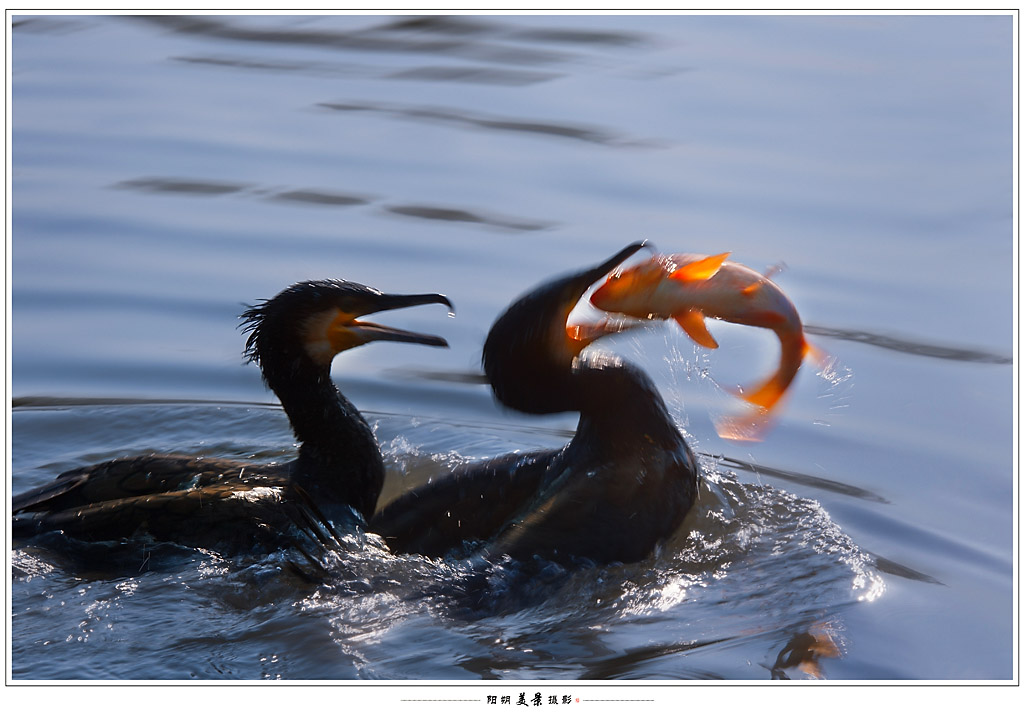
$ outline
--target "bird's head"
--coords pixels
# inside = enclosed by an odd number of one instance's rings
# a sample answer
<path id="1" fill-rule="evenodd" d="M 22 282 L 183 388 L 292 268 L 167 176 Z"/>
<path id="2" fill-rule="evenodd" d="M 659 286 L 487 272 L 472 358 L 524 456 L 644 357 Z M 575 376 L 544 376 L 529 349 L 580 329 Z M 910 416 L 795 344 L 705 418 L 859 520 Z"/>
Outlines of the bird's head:
<path id="1" fill-rule="evenodd" d="M 303 358 L 322 368 L 329 368 L 335 354 L 371 342 L 380 340 L 447 347 L 447 342 L 441 337 L 402 330 L 363 320 L 363 316 L 378 312 L 435 303 L 446 305 L 450 310 L 454 307 L 443 294 L 388 294 L 358 283 L 341 280 L 321 280 L 296 283 L 269 300 L 248 308 L 241 316 L 241 327 L 248 335 L 245 350 L 246 359 L 266 369 L 267 362 L 275 358 Z"/>
<path id="2" fill-rule="evenodd" d="M 573 361 L 586 346 L 596 338 L 622 328 L 607 326 L 585 330 L 566 327 L 569 315 L 587 289 L 643 247 L 646 243 L 633 243 L 597 266 L 549 281 L 525 294 L 508 307 L 492 327 L 484 346 L 483 359 L 484 369 L 498 399 L 505 405 L 527 412 L 540 413 L 576 409 L 565 405 L 572 402 L 559 384 L 570 371 Z"/>

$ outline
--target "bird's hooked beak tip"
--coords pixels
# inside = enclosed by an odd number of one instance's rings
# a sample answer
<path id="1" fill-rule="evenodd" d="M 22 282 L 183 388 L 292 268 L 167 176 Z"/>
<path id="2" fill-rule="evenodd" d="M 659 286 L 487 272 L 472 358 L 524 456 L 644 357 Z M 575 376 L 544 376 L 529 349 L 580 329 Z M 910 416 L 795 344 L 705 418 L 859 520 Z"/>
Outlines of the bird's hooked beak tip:
<path id="1" fill-rule="evenodd" d="M 448 343 L 443 337 L 393 328 L 373 322 L 356 319 L 373 313 L 432 304 L 440 304 L 448 307 L 450 316 L 454 316 L 454 305 L 445 295 L 434 293 L 409 295 L 381 294 L 374 298 L 369 307 L 356 316 L 349 316 L 346 320 L 343 312 L 336 321 L 339 339 L 331 345 L 336 351 L 359 344 L 376 341 L 384 341 L 410 343 L 439 347 L 449 347 Z"/>
<path id="2" fill-rule="evenodd" d="M 449 314 L 454 314 L 454 306 L 447 296 L 437 293 L 403 295 L 399 294 L 380 294 L 372 304 L 372 308 L 363 313 L 363 314 L 430 304 L 438 304 L 445 305 L 449 310 Z"/>
<path id="3" fill-rule="evenodd" d="M 653 246 L 646 240 L 640 242 L 632 243 L 596 267 L 591 274 L 596 275 L 598 279 L 606 275 L 617 267 L 634 254 L 642 249 L 653 249 Z"/>
<path id="4" fill-rule="evenodd" d="M 601 280 L 629 258 L 642 249 L 653 250 L 653 245 L 646 239 L 627 246 L 614 255 L 590 270 L 584 271 L 577 276 L 578 283 L 574 288 L 575 299 L 571 302 L 568 311 L 570 311 L 591 286 Z M 587 325 L 573 325 L 565 328 L 571 350 L 577 354 L 594 341 L 604 336 L 641 326 L 638 322 L 616 319 L 606 318 L 596 323 Z"/>
<path id="5" fill-rule="evenodd" d="M 626 260 L 640 250 L 649 246 L 648 241 L 643 241 L 630 244 L 614 255 L 591 269 L 585 270 L 572 277 L 567 279 L 571 288 L 576 297 L 574 304 L 586 293 L 587 289 L 607 275 Z"/>

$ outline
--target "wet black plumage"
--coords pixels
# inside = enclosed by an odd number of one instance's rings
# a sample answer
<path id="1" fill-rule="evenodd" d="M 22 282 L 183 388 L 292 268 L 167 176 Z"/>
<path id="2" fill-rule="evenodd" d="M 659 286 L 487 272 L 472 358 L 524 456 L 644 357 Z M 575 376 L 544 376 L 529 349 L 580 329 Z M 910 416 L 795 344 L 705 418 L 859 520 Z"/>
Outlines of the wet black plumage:
<path id="1" fill-rule="evenodd" d="M 12 498 L 13 532 L 17 538 L 54 530 L 87 540 L 114 540 L 139 534 L 192 546 L 236 549 L 288 545 L 287 537 L 296 530 L 316 540 L 328 540 L 333 523 L 360 522 L 372 513 L 384 481 L 383 461 L 370 425 L 330 380 L 330 367 L 334 354 L 378 339 L 446 347 L 442 338 L 399 330 L 357 319 L 369 313 L 433 303 L 452 305 L 442 294 L 390 295 L 351 281 L 325 280 L 298 283 L 242 314 L 242 329 L 248 333 L 244 356 L 260 366 L 264 381 L 280 400 L 300 446 L 296 460 L 280 465 L 259 465 L 243 461 L 175 455 L 155 455 L 122 459 L 65 472 L 52 483 Z"/>
<path id="2" fill-rule="evenodd" d="M 507 407 L 534 415 L 576 410 L 581 415 L 574 438 L 562 449 L 510 455 L 458 469 L 396 499 L 375 516 L 369 525 L 397 551 L 442 555 L 471 540 L 487 540 L 485 552 L 491 556 L 581 558 L 599 562 L 629 562 L 642 559 L 677 529 L 696 499 L 699 466 L 646 373 L 610 353 L 580 352 L 594 337 L 616 331 L 614 325 L 578 341 L 566 334 L 567 316 L 588 288 L 643 246 L 636 243 L 594 268 L 545 283 L 514 302 L 493 325 L 484 346 L 483 366 L 496 398 Z"/>

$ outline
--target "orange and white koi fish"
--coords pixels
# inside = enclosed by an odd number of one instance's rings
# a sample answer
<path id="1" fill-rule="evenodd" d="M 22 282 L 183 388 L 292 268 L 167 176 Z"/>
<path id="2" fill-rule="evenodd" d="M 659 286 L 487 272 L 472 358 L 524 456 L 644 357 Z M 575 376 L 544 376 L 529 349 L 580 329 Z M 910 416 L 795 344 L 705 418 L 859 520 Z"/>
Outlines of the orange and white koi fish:
<path id="1" fill-rule="evenodd" d="M 719 346 L 706 327 L 705 318 L 710 317 L 734 323 L 772 329 L 782 343 L 780 366 L 775 374 L 754 391 L 737 393 L 743 400 L 757 406 L 760 411 L 740 422 L 732 421 L 718 425 L 719 434 L 730 439 L 755 440 L 766 415 L 781 399 L 793 380 L 805 356 L 810 355 L 820 362 L 826 357 L 807 342 L 797 310 L 781 289 L 766 276 L 743 265 L 725 260 L 730 252 L 712 256 L 681 254 L 655 257 L 641 264 L 613 272 L 592 295 L 591 302 L 598 308 L 607 312 L 621 313 L 637 318 L 673 318 L 696 343 L 712 349 Z"/>

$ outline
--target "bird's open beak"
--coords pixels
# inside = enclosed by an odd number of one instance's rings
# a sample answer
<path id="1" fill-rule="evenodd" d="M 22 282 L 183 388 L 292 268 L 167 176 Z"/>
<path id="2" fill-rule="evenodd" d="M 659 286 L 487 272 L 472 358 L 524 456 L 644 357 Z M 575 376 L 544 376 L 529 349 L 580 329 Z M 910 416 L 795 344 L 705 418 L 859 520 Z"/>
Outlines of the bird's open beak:
<path id="1" fill-rule="evenodd" d="M 585 325 L 570 325 L 565 328 L 570 350 L 575 356 L 591 343 L 604 336 L 641 326 L 643 321 L 620 317 L 614 318 L 607 317 L 597 323 Z M 631 244 L 598 266 L 580 273 L 569 283 L 572 290 L 565 312 L 566 318 L 589 287 L 601 280 L 626 260 L 641 249 L 650 246 L 646 241 Z"/>
<path id="2" fill-rule="evenodd" d="M 448 347 L 447 341 L 442 337 L 394 328 L 373 322 L 361 320 L 364 315 L 391 310 L 411 307 L 428 304 L 443 304 L 449 308 L 450 313 L 454 312 L 453 304 L 443 295 L 436 294 L 402 295 L 380 294 L 366 299 L 355 312 L 337 311 L 330 319 L 325 332 L 331 355 L 374 341 L 385 341 L 411 343 L 440 347 Z"/>
<path id="3" fill-rule="evenodd" d="M 367 309 L 355 316 L 340 312 L 331 325 L 328 334 L 332 339 L 332 346 L 336 335 L 344 337 L 348 347 L 375 341 L 385 341 L 411 343 L 442 347 L 448 347 L 447 341 L 441 337 L 399 329 L 359 319 L 362 315 L 429 304 L 443 304 L 449 308 L 450 314 L 454 314 L 454 307 L 445 295 L 437 294 L 399 295 L 382 294 L 369 300 Z"/>

